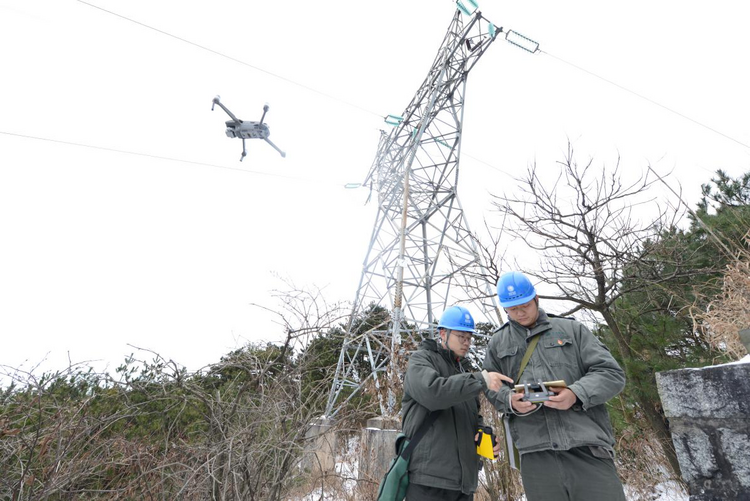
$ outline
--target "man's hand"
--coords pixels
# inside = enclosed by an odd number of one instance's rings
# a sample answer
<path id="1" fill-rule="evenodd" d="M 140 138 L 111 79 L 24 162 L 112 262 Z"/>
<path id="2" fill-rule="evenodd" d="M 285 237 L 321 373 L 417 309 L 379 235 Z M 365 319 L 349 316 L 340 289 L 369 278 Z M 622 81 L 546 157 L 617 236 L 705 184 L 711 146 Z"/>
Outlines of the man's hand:
<path id="1" fill-rule="evenodd" d="M 516 413 L 520 414 L 524 414 L 530 412 L 536 408 L 537 404 L 531 402 L 525 401 L 521 401 L 525 394 L 521 393 L 512 393 L 511 396 L 511 404 Z"/>
<path id="2" fill-rule="evenodd" d="M 500 453 L 501 447 L 499 440 L 495 445 L 494 443 L 493 451 L 494 457 L 497 458 L 498 458 Z"/>
<path id="3" fill-rule="evenodd" d="M 497 443 L 493 444 L 493 454 L 496 460 L 498 458 L 501 450 L 501 446 L 499 442 L 499 440 Z M 475 444 L 479 439 L 479 433 L 477 433 L 474 438 Z"/>
<path id="4" fill-rule="evenodd" d="M 557 394 L 553 396 L 550 396 L 548 400 L 544 402 L 544 406 L 559 410 L 566 410 L 573 406 L 576 403 L 577 397 L 574 392 L 567 388 L 551 387 L 550 390 Z"/>
<path id="5" fill-rule="evenodd" d="M 498 372 L 489 372 L 485 370 L 481 372 L 486 382 L 488 388 L 492 391 L 499 391 L 502 385 L 502 380 L 512 384 L 513 380 L 507 376 L 504 375 Z"/>

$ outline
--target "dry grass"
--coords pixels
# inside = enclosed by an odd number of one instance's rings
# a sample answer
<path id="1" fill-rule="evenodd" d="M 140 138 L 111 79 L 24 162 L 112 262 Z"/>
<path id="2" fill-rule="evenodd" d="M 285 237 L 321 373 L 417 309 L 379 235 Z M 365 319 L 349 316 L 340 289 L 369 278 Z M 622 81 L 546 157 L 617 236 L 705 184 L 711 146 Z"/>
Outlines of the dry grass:
<path id="1" fill-rule="evenodd" d="M 662 446 L 654 436 L 639 432 L 636 428 L 628 428 L 621 436 L 617 437 L 616 449 L 618 454 L 616 460 L 619 474 L 623 484 L 627 486 L 629 498 L 634 501 L 645 501 L 655 499 L 655 486 L 671 481 L 679 486 L 681 480 L 672 478 L 670 474 L 671 470 L 668 461 L 664 456 Z"/>
<path id="2" fill-rule="evenodd" d="M 750 255 L 746 254 L 727 268 L 724 278 L 722 295 L 710 303 L 708 310 L 702 317 L 702 331 L 708 343 L 713 347 L 727 353 L 735 359 L 741 359 L 747 352 L 739 337 L 739 331 L 750 327 Z"/>

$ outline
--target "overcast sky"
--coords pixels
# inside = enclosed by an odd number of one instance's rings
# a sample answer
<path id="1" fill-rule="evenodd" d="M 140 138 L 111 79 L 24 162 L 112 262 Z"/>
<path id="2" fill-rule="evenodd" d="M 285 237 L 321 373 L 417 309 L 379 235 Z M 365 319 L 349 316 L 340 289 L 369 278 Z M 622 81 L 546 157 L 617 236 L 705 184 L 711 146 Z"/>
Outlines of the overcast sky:
<path id="1" fill-rule="evenodd" d="M 353 300 L 375 215 L 365 189 L 347 189 L 344 185 L 363 181 L 374 159 L 384 115 L 402 113 L 426 75 L 456 7 L 450 0 L 382 0 L 375 2 L 235 1 L 0 0 L 0 337 L 0 365 L 29 368 L 43 361 L 52 367 L 88 360 L 115 367 L 139 345 L 196 370 L 249 341 L 278 337 L 278 328 L 256 304 L 277 308 L 268 291 L 285 287 L 277 275 L 303 287 L 318 287 L 330 302 Z M 611 166 L 619 154 L 625 175 L 640 176 L 649 164 L 681 185 L 691 202 L 718 167 L 737 177 L 750 168 L 750 76 L 747 70 L 750 8 L 741 2 L 647 1 L 616 2 L 541 0 L 534 2 L 484 1 L 479 9 L 493 23 L 538 41 L 542 52 L 531 54 L 498 39 L 468 77 L 459 196 L 474 229 L 490 211 L 490 194 L 514 189 L 514 178 L 534 162 L 553 173 L 570 139 L 579 157 Z M 226 114 L 210 105 L 217 93 L 238 118 L 258 121 L 267 102 L 271 139 L 288 154 L 285 160 L 264 142 L 248 141 L 248 156 L 240 163 L 241 141 L 224 136 Z"/>

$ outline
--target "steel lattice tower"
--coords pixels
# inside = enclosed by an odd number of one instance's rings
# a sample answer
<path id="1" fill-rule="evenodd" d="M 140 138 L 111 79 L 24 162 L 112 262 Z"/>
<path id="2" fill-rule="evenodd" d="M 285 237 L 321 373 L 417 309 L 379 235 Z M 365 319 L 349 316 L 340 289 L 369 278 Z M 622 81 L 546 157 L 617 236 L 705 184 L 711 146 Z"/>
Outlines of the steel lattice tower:
<path id="1" fill-rule="evenodd" d="M 377 388 L 381 387 L 384 376 L 392 378 L 394 369 L 391 354 L 397 353 L 401 338 L 415 341 L 435 334 L 437 318 L 444 309 L 458 302 L 471 303 L 472 313 L 481 315 L 475 320 L 497 324 L 501 319 L 494 294 L 488 284 L 486 295 L 492 299 L 478 300 L 466 294 L 469 277 L 481 272 L 484 266 L 460 204 L 457 191 L 465 90 L 468 74 L 501 30 L 483 18 L 479 11 L 470 14 L 460 2 L 429 73 L 402 116 L 388 115 L 386 122 L 394 126 L 389 135 L 382 130 L 376 157 L 365 182 L 377 195 L 378 211 L 346 335 L 326 408 L 326 416 L 331 417 L 372 377 Z M 390 323 L 359 333 L 353 327 L 355 318 L 374 303 L 390 311 Z M 379 401 L 383 415 L 394 415 L 396 400 L 390 392 Z M 371 372 L 364 378 L 357 369 L 357 363 L 369 365 Z M 463 17 L 470 19 L 464 27 Z"/>

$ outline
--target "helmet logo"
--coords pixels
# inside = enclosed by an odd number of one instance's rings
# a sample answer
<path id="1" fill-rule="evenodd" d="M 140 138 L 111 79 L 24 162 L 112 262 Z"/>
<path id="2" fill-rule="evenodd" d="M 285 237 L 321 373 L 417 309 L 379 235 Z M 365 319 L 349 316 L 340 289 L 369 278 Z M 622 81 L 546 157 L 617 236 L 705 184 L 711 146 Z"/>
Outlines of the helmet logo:
<path id="1" fill-rule="evenodd" d="M 512 293 L 515 290 L 513 285 L 508 285 L 507 288 L 508 292 Z"/>
<path id="2" fill-rule="evenodd" d="M 471 320 L 471 318 L 469 314 L 466 314 L 465 317 L 465 322 L 469 323 Z"/>

